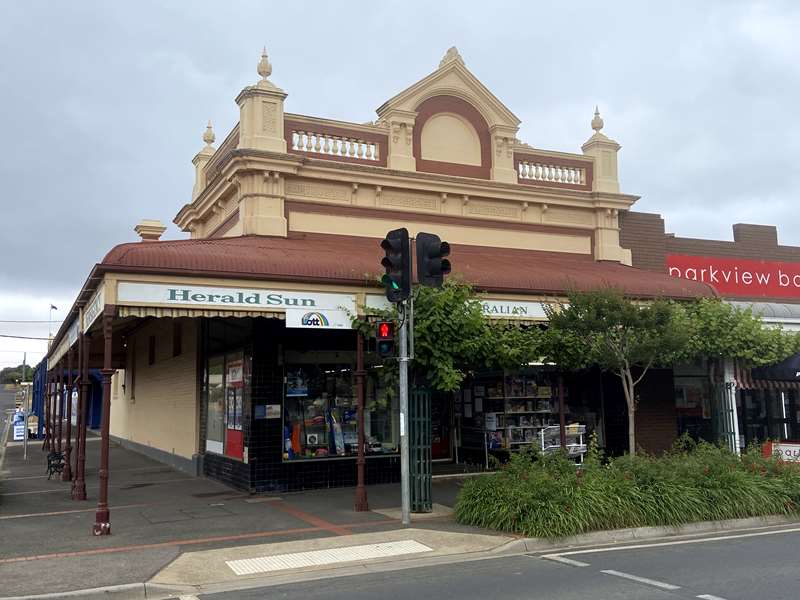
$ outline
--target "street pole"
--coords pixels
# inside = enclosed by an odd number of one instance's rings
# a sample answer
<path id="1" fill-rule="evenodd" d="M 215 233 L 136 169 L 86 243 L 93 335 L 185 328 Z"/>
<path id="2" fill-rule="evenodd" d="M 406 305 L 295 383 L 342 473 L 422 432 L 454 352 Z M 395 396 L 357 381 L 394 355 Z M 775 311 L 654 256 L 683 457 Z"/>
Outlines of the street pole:
<path id="1" fill-rule="evenodd" d="M 26 351 L 23 355 L 22 372 L 22 386 L 24 401 L 23 400 L 24 421 L 25 429 L 24 427 L 23 448 L 23 459 L 27 461 L 28 424 L 28 419 L 29 411 L 28 407 L 29 399 L 24 383 L 25 383 L 26 361 Z"/>
<path id="2" fill-rule="evenodd" d="M 408 405 L 408 364 L 409 360 L 408 353 L 408 306 L 405 301 L 400 304 L 402 310 L 402 323 L 400 328 L 399 371 L 400 417 L 401 474 L 401 501 L 402 523 L 405 527 L 410 525 L 410 455 L 408 431 L 410 425 Z"/>

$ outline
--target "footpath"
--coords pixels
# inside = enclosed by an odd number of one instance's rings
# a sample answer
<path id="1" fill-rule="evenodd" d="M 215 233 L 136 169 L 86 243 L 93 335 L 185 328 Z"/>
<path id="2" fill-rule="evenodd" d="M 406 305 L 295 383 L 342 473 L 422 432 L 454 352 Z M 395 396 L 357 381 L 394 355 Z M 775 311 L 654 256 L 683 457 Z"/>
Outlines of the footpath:
<path id="1" fill-rule="evenodd" d="M 342 488 L 268 496 L 251 496 L 204 478 L 193 477 L 112 443 L 111 447 L 109 491 L 112 535 L 99 537 L 92 536 L 98 484 L 99 438 L 90 435 L 87 441 L 87 502 L 75 502 L 70 497 L 70 482 L 47 478 L 41 441 L 28 444 L 28 461 L 23 459 L 22 442 L 5 442 L 0 475 L 0 598 L 54 594 L 58 597 L 94 597 L 90 589 L 109 588 L 96 597 L 163 598 L 200 589 L 224 589 L 264 577 L 319 576 L 335 568 L 421 559 L 436 560 L 490 551 L 510 543 L 510 537 L 455 524 L 450 515 L 462 480 L 455 477 L 433 482 L 434 513 L 414 518 L 412 528 L 403 528 L 399 518 L 399 485 L 368 486 L 370 512 L 353 511 L 354 488 Z"/>

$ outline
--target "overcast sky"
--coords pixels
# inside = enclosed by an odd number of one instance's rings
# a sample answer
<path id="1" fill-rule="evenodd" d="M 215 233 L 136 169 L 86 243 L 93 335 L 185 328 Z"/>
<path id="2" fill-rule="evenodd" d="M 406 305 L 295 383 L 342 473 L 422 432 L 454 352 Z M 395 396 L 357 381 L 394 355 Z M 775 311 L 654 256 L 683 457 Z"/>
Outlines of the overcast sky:
<path id="1" fill-rule="evenodd" d="M 200 149 L 205 122 L 212 118 L 219 143 L 238 119 L 236 93 L 257 80 L 256 67 L 262 45 L 266 45 L 273 67 L 272 80 L 288 92 L 286 111 L 358 122 L 374 119 L 374 110 L 390 97 L 435 69 L 448 46 L 456 45 L 470 70 L 522 120 L 519 138 L 539 148 L 576 152 L 591 133 L 589 122 L 598 103 L 609 135 L 623 145 L 619 156 L 622 191 L 642 196 L 635 209 L 664 214 L 668 230 L 686 236 L 731 239 L 731 224 L 738 222 L 778 224 L 781 244 L 800 244 L 797 213 L 800 136 L 800 2 L 685 1 L 543 2 L 322 1 L 190 2 L 53 2 L 0 2 L 0 172 L 2 207 L 0 222 L 0 321 L 26 319 L 47 320 L 51 302 L 59 308 L 54 317 L 65 314 L 89 271 L 114 244 L 137 239 L 132 229 L 141 218 L 157 218 L 170 226 L 168 237 L 183 237 L 171 220 L 190 196 L 193 180 L 192 156 Z M 0 367 L 20 363 L 23 349 L 40 358 L 45 343 L 0 338 Z M 0 323 L 0 333 L 46 337 L 49 324 Z"/>

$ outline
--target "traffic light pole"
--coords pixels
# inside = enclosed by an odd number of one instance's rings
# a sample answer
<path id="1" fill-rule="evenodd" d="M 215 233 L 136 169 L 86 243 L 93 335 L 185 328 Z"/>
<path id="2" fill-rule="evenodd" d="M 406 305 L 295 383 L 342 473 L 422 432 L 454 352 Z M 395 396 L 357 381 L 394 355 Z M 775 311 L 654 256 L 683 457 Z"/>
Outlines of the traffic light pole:
<path id="1" fill-rule="evenodd" d="M 400 425 L 401 475 L 401 505 L 402 523 L 405 527 L 410 525 L 410 464 L 409 429 L 410 424 L 409 415 L 408 374 L 408 344 L 409 308 L 408 301 L 400 303 L 403 312 L 400 330 L 399 359 Z"/>

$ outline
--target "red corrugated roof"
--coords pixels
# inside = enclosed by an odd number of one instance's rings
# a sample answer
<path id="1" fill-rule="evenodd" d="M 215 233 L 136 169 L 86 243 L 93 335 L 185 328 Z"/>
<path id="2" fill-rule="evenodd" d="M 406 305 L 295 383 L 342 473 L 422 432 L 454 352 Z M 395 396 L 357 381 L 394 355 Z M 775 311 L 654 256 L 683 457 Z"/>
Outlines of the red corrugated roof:
<path id="1" fill-rule="evenodd" d="M 382 271 L 380 261 L 383 255 L 376 238 L 314 234 L 291 234 L 288 238 L 258 236 L 189 240 L 127 243 L 115 246 L 101 262 L 107 270 L 134 271 L 291 281 L 313 281 L 349 284 L 374 283 Z M 636 297 L 654 297 L 691 298 L 713 296 L 714 292 L 708 285 L 610 262 L 596 261 L 586 255 L 506 249 L 453 244 L 450 258 L 454 274 L 459 274 L 478 288 L 487 291 L 538 294 L 561 294 L 570 290 L 587 290 L 610 286 Z"/>

